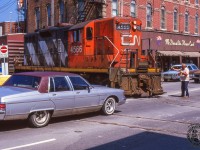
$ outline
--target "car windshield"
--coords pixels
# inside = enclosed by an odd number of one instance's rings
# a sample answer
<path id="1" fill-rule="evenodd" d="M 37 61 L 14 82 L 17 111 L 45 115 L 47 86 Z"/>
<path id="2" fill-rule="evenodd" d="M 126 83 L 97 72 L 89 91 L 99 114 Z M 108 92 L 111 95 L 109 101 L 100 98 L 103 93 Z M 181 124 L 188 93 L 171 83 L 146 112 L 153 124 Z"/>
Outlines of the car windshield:
<path id="1" fill-rule="evenodd" d="M 41 79 L 40 77 L 31 76 L 21 75 L 15 75 L 11 76 L 5 83 L 4 86 L 12 86 L 19 87 L 28 88 L 37 89 Z"/>
<path id="2" fill-rule="evenodd" d="M 181 66 L 173 66 L 170 68 L 179 69 L 181 69 Z M 173 69 L 169 69 L 171 70 Z"/>
<path id="3" fill-rule="evenodd" d="M 199 68 L 195 65 L 191 65 L 191 67 L 194 69 L 192 70 L 197 70 Z"/>

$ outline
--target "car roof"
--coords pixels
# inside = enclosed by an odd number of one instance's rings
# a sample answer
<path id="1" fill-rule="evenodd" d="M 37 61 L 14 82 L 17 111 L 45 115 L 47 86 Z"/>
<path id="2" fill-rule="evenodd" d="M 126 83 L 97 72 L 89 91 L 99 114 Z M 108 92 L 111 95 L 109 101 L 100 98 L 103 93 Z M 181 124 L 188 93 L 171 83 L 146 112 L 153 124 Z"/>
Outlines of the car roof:
<path id="1" fill-rule="evenodd" d="M 190 65 L 194 65 L 196 64 L 188 63 L 184 63 L 188 66 Z M 171 65 L 174 66 L 182 66 L 182 64 L 174 64 L 176 65 Z"/>
<path id="2" fill-rule="evenodd" d="M 79 76 L 79 75 L 71 73 L 65 72 L 22 72 L 20 73 L 16 73 L 13 75 L 20 75 L 35 76 L 40 77 L 55 76 Z"/>

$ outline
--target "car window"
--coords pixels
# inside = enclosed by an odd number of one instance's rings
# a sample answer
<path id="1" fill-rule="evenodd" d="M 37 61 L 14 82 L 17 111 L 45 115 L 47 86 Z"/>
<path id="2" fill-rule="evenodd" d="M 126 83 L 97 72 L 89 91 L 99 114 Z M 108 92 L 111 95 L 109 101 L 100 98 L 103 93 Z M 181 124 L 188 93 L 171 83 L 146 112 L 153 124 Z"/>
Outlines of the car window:
<path id="1" fill-rule="evenodd" d="M 55 90 L 53 79 L 54 78 L 50 78 L 50 87 L 49 91 L 52 92 L 56 91 Z"/>
<path id="2" fill-rule="evenodd" d="M 199 68 L 195 65 L 191 65 L 191 67 L 194 69 L 192 70 L 197 70 Z"/>
<path id="3" fill-rule="evenodd" d="M 80 77 L 69 77 L 71 81 L 74 88 L 74 90 L 83 90 L 87 89 L 89 85 L 88 84 L 85 80 Z"/>
<path id="4" fill-rule="evenodd" d="M 54 92 L 65 91 L 70 91 L 70 88 L 68 83 L 65 77 L 53 77 L 55 78 L 50 78 L 50 92 L 56 91 Z"/>
<path id="5" fill-rule="evenodd" d="M 189 71 L 190 70 L 193 70 L 191 66 L 188 66 Z"/>
<path id="6" fill-rule="evenodd" d="M 181 69 L 181 66 L 172 66 L 172 68 L 177 69 Z"/>
<path id="7" fill-rule="evenodd" d="M 28 88 L 37 89 L 40 83 L 41 78 L 39 77 L 32 76 L 22 75 L 12 75 L 14 76 L 10 76 L 12 77 L 10 78 L 5 82 L 4 86 L 12 86 L 19 87 Z"/>

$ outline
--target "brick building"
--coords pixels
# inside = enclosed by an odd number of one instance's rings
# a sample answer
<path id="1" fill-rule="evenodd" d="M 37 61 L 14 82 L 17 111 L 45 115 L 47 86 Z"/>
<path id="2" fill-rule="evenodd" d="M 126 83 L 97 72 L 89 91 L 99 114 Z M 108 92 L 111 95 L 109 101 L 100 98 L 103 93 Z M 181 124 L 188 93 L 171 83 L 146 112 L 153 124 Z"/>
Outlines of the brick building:
<path id="1" fill-rule="evenodd" d="M 0 22 L 0 36 L 5 35 L 12 33 L 16 33 L 16 27 L 17 29 L 16 22 Z"/>
<path id="2" fill-rule="evenodd" d="M 143 41 L 144 50 L 150 50 L 154 55 L 158 54 L 160 56 L 158 61 L 162 68 L 168 68 L 172 63 L 193 62 L 199 66 L 200 66 L 200 40 L 199 36 L 200 32 L 200 25 L 199 21 L 200 11 L 200 4 L 199 0 L 29 0 L 27 3 L 27 31 L 30 32 L 51 26 L 56 26 L 68 23 L 73 24 L 86 20 L 97 18 L 103 18 L 117 16 L 128 16 L 137 17 L 141 19 L 143 23 L 142 25 L 143 39 L 148 39 Z M 149 39 L 151 45 L 147 44 Z M 88 14 L 83 16 L 83 13 Z"/>

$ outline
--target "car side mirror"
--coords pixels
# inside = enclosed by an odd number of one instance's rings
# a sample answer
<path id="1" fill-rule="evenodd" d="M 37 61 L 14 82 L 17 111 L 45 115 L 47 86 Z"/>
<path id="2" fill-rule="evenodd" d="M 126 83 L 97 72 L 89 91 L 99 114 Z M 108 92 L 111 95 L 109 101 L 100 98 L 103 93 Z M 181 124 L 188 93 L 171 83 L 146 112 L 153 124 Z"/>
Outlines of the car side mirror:
<path id="1" fill-rule="evenodd" d="M 88 85 L 87 88 L 89 94 L 90 92 L 92 88 L 92 87 Z"/>

